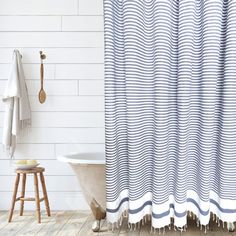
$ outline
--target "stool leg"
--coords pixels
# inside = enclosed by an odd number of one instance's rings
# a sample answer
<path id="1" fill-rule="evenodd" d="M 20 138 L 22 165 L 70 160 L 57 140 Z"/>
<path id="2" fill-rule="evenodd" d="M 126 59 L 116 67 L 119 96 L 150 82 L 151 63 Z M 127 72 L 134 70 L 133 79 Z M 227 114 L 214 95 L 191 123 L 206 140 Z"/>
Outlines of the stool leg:
<path id="1" fill-rule="evenodd" d="M 24 198 L 25 196 L 25 192 L 26 178 L 26 174 L 23 174 L 22 185 L 21 193 L 21 197 Z M 24 200 L 20 200 L 20 216 L 24 215 L 23 214 L 24 208 Z"/>
<path id="2" fill-rule="evenodd" d="M 20 179 L 20 175 L 18 172 L 16 177 L 14 189 L 12 200 L 11 207 L 9 214 L 8 222 L 11 222 L 13 215 L 13 213 L 15 205 L 16 199 L 18 188 L 19 183 Z"/>
<path id="3" fill-rule="evenodd" d="M 36 208 L 36 212 L 38 219 L 38 223 L 41 223 L 41 219 L 40 208 L 40 202 L 39 195 L 38 180 L 37 173 L 34 173 L 34 180 L 35 194 Z"/>
<path id="4" fill-rule="evenodd" d="M 40 174 L 40 178 L 42 186 L 43 193 L 46 209 L 48 217 L 49 216 L 51 216 L 49 202 L 47 194 L 46 186 L 44 176 L 42 172 Z"/>

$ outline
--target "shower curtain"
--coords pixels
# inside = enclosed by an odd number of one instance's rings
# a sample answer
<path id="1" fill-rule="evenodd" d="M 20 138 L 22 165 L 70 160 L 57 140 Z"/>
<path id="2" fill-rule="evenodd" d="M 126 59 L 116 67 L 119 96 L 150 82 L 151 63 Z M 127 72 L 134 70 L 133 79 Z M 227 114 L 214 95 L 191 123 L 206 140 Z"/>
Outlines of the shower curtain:
<path id="1" fill-rule="evenodd" d="M 137 223 L 146 215 L 151 215 L 153 228 L 160 228 L 168 225 L 173 217 L 175 226 L 182 227 L 186 224 L 187 212 L 193 212 L 202 225 L 208 225 L 211 211 L 223 221 L 232 222 L 236 220 L 236 0 L 104 0 L 105 30 L 105 119 L 106 153 L 107 216 L 110 223 L 118 222 L 123 212 L 127 211 L 130 223 Z"/>

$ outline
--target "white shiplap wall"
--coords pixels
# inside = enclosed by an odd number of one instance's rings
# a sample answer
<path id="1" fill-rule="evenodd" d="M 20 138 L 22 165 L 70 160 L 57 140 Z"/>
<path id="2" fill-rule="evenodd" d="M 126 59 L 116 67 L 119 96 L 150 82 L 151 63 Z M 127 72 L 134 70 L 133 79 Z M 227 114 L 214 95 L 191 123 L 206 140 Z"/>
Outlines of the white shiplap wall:
<path id="1" fill-rule="evenodd" d="M 81 193 L 76 177 L 69 166 L 56 160 L 57 155 L 75 151 L 104 151 L 104 106 L 103 95 L 104 91 L 103 50 L 103 0 L 1 0 L 0 17 L 0 97 L 3 93 L 5 84 L 8 77 L 13 48 L 17 48 L 22 52 L 25 73 L 27 81 L 32 111 L 32 127 L 28 135 L 21 138 L 17 147 L 16 158 L 37 158 L 46 169 L 46 182 L 52 209 L 86 209 L 87 206 Z M 0 209 L 9 209 L 10 200 L 14 182 L 14 172 L 0 145 Z M 42 105 L 38 102 L 38 93 L 40 84 L 39 75 L 39 50 L 45 51 L 47 58 L 45 62 L 45 88 L 47 95 L 46 103 Z M 2 137 L 2 128 L 4 113 L 4 106 L 0 101 L 0 137 Z M 29 177 L 27 187 L 29 195 L 33 193 L 33 183 Z M 34 204 L 27 203 L 25 208 L 34 209 Z"/>

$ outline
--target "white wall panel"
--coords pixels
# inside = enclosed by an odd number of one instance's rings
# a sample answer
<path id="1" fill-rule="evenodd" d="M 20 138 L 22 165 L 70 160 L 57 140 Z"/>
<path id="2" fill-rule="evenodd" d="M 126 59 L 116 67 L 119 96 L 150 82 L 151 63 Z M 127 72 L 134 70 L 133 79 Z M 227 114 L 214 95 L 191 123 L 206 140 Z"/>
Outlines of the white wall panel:
<path id="1" fill-rule="evenodd" d="M 23 64 L 25 78 L 29 80 L 38 80 L 38 82 L 40 78 L 39 69 L 39 64 Z M 54 79 L 55 69 L 55 65 L 49 64 L 45 64 L 44 67 L 44 76 L 45 80 L 52 79 Z M 11 67 L 11 64 L 0 64 L 0 80 L 7 80 L 9 76 Z"/>
<path id="2" fill-rule="evenodd" d="M 32 31 L 30 32 L 39 31 L 61 31 L 61 17 L 59 16 L 0 16 L 0 31 L 15 31 L 13 32 L 20 31 Z"/>
<path id="3" fill-rule="evenodd" d="M 45 48 L 49 47 L 52 48 L 83 47 L 103 47 L 103 41 L 104 37 L 102 32 L 0 32 L 0 48 L 10 48 L 14 47 L 21 48 L 25 48 L 40 47 Z"/>
<path id="4" fill-rule="evenodd" d="M 103 63 L 104 61 L 104 52 L 103 48 L 18 48 L 23 56 L 22 61 L 24 63 L 39 63 L 40 61 L 39 56 L 39 52 L 40 50 L 44 51 L 47 55 L 47 59 L 45 61 L 46 65 L 48 63 L 55 64 L 59 63 L 60 64 L 81 63 L 85 64 L 90 63 Z M 11 63 L 12 59 L 12 53 L 14 49 L 15 48 L 0 48 L 0 52 L 1 56 L 0 59 L 0 63 Z"/>
<path id="5" fill-rule="evenodd" d="M 25 144 L 19 144 L 18 142 L 16 151 L 14 155 L 16 159 L 55 159 L 55 145 L 53 144 L 29 144 L 31 143 Z M 8 159 L 7 154 L 3 149 L 3 147 L 4 146 L 0 145 L 0 156 L 1 160 L 3 159 Z"/>
<path id="6" fill-rule="evenodd" d="M 89 209 L 81 192 L 80 186 L 69 164 L 57 161 L 57 156 L 68 153 L 77 152 L 104 152 L 104 81 L 104 64 L 103 5 L 103 0 L 0 0 L 0 132 L 1 141 L 4 115 L 4 106 L 1 100 L 6 82 L 11 68 L 12 53 L 15 48 L 19 49 L 23 56 L 22 60 L 29 93 L 32 115 L 32 123 L 30 131 L 19 137 L 14 159 L 37 159 L 45 169 L 46 181 L 50 203 L 52 210 L 66 210 Z M 7 154 L 0 142 L 0 209 L 8 210 L 10 203 L 15 178 L 14 169 L 12 165 L 13 161 L 9 162 Z M 44 66 L 45 88 L 48 97 L 43 105 L 38 102 L 38 92 L 40 88 L 40 62 L 39 53 L 41 49 L 47 56 Z M 32 178 L 28 177 L 27 193 L 33 195 L 33 185 Z M 26 210 L 35 210 L 34 204 L 26 204 Z"/>
<path id="7" fill-rule="evenodd" d="M 80 80 L 79 83 L 79 95 L 88 95 L 92 96 L 99 95 L 104 95 L 104 80 Z"/>
<path id="8" fill-rule="evenodd" d="M 78 80 L 93 79 L 104 79 L 104 65 L 102 64 L 91 64 L 87 63 L 89 64 L 57 64 L 55 70 L 55 78 L 58 79 L 74 79 Z"/>
<path id="9" fill-rule="evenodd" d="M 77 127 L 104 127 L 105 120 L 104 113 L 102 112 L 32 112 L 32 127 L 59 127 L 57 128 L 64 127 L 72 127 L 70 128 Z M 0 115 L 0 122 L 2 118 L 1 112 Z"/>
<path id="10" fill-rule="evenodd" d="M 101 96 L 47 96 L 46 100 L 44 104 L 40 104 L 38 98 L 38 96 L 30 96 L 30 100 L 31 108 L 32 111 L 103 111 L 104 109 L 104 98 Z M 0 98 L 0 111 L 4 111 L 4 105 Z"/>
<path id="11" fill-rule="evenodd" d="M 32 0 L 1 0 L 0 15 L 74 15 L 78 13 L 78 1 L 76 0 Z"/>
<path id="12" fill-rule="evenodd" d="M 103 0 L 79 0 L 79 15 L 102 15 L 103 13 Z"/>
<path id="13" fill-rule="evenodd" d="M 55 95 L 68 96 L 77 95 L 78 93 L 78 82 L 74 80 L 67 81 L 53 80 L 45 80 L 44 83 L 44 89 L 47 95 L 52 95 L 57 96 Z M 26 83 L 27 83 L 28 93 L 30 95 L 38 95 L 40 88 L 40 80 L 36 81 L 37 80 L 27 80 Z M 3 94 L 5 88 L 6 82 L 6 80 L 0 80 L 0 94 Z"/>
<path id="14" fill-rule="evenodd" d="M 103 16 L 63 16 L 62 19 L 62 31 L 103 31 L 104 27 L 103 22 Z"/>

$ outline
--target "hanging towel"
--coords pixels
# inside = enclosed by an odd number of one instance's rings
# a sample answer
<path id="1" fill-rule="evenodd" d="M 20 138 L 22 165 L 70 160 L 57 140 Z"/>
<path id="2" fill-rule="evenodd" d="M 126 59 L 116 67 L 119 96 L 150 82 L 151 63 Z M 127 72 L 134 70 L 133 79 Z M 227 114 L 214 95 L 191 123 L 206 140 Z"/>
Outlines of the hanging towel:
<path id="1" fill-rule="evenodd" d="M 21 55 L 18 50 L 14 50 L 13 55 L 12 62 L 12 66 L 9 79 L 8 79 L 4 94 L 2 99 L 6 106 L 5 117 L 4 121 L 3 134 L 3 139 L 2 141 L 4 146 L 8 153 L 10 158 L 13 158 L 14 153 L 16 146 L 17 141 L 17 137 L 22 133 L 22 131 L 29 127 L 31 123 L 31 115 L 30 106 L 24 74 L 21 59 Z"/>

